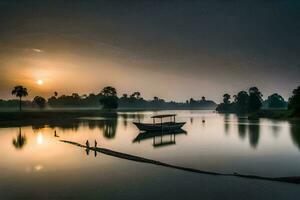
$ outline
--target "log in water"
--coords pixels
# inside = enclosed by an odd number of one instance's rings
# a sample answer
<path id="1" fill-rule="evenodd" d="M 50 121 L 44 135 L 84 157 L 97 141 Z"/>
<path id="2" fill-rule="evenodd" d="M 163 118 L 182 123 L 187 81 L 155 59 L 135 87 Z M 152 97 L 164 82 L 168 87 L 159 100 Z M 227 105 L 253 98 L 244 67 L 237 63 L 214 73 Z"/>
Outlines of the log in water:
<path id="1" fill-rule="evenodd" d="M 146 163 L 161 166 L 167 167 L 180 170 L 197 173 L 204 174 L 222 176 L 228 176 L 246 178 L 251 179 L 255 179 L 273 181 L 284 182 L 289 183 L 300 184 L 300 177 L 297 176 L 293 177 L 267 177 L 251 175 L 247 175 L 236 173 L 231 174 L 227 173 L 222 173 L 207 171 L 197 169 L 174 165 L 150 159 L 120 152 L 114 151 L 106 148 L 96 147 L 88 147 L 84 145 L 75 142 L 64 140 L 59 140 L 62 142 L 74 145 L 83 148 L 105 154 L 111 156 L 132 161 Z"/>

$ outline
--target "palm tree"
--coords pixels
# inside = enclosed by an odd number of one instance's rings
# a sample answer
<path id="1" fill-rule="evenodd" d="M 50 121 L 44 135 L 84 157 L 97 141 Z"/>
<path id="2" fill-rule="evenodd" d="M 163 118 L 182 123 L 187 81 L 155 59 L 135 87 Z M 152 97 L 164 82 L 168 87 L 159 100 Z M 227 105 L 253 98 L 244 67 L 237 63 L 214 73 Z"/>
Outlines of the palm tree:
<path id="1" fill-rule="evenodd" d="M 20 86 L 15 86 L 13 90 L 12 91 L 12 95 L 17 96 L 15 97 L 19 97 L 20 101 L 19 102 L 19 107 L 20 111 L 22 110 L 21 105 L 22 96 L 23 97 L 28 95 L 27 88 L 24 87 L 19 85 Z"/>

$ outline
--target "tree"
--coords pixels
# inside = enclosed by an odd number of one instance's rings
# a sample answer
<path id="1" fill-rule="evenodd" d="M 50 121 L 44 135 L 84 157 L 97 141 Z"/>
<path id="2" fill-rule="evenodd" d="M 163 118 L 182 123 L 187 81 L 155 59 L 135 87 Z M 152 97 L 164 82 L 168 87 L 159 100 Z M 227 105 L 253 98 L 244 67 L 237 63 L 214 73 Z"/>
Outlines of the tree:
<path id="1" fill-rule="evenodd" d="M 116 89 L 114 87 L 108 86 L 106 87 L 104 87 L 101 92 L 100 94 L 103 96 L 116 96 L 117 94 Z"/>
<path id="2" fill-rule="evenodd" d="M 230 100 L 231 96 L 230 95 L 226 93 L 226 94 L 223 95 L 223 100 L 224 104 L 230 104 Z"/>
<path id="3" fill-rule="evenodd" d="M 46 104 L 46 99 L 40 96 L 36 96 L 33 100 L 33 103 L 39 107 L 41 109 L 45 108 Z"/>
<path id="4" fill-rule="evenodd" d="M 245 91 L 240 91 L 236 96 L 236 98 L 235 99 L 237 112 L 241 113 L 245 113 L 247 112 L 248 104 L 249 96 L 247 92 Z"/>
<path id="5" fill-rule="evenodd" d="M 230 98 L 232 97 L 228 94 L 226 92 L 223 96 L 223 103 L 221 103 L 217 106 L 216 111 L 223 113 L 229 113 L 236 112 L 235 108 L 236 109 L 235 103 L 230 103 Z"/>
<path id="6" fill-rule="evenodd" d="M 102 105 L 104 109 L 116 109 L 118 106 L 118 99 L 116 89 L 110 86 L 108 86 L 103 88 L 100 94 L 100 98 L 99 101 L 101 105 Z"/>
<path id="7" fill-rule="evenodd" d="M 28 96 L 27 88 L 24 87 L 20 85 L 19 86 L 15 86 L 11 93 L 13 93 L 11 94 L 17 97 L 19 97 L 19 110 L 22 111 L 22 97 Z"/>
<path id="8" fill-rule="evenodd" d="M 75 99 L 80 99 L 80 95 L 77 93 L 72 93 L 72 98 Z"/>
<path id="9" fill-rule="evenodd" d="M 206 100 L 205 96 L 202 96 L 201 100 L 203 101 L 207 101 Z"/>
<path id="10" fill-rule="evenodd" d="M 276 93 L 273 94 L 268 97 L 268 107 L 271 108 L 282 108 L 286 106 L 284 105 L 286 105 L 284 100 L 282 96 Z"/>
<path id="11" fill-rule="evenodd" d="M 130 95 L 130 98 L 140 99 L 141 97 L 141 93 L 139 92 L 134 92 L 134 93 Z"/>
<path id="12" fill-rule="evenodd" d="M 297 87 L 297 88 L 293 90 L 293 94 L 292 97 L 289 98 L 288 107 L 288 108 L 292 113 L 293 116 L 300 116 L 300 86 Z"/>
<path id="13" fill-rule="evenodd" d="M 249 95 L 248 110 L 249 112 L 253 112 L 257 111 L 261 108 L 262 104 L 262 96 L 263 96 L 262 94 L 257 87 L 252 87 L 250 88 L 249 89 Z"/>

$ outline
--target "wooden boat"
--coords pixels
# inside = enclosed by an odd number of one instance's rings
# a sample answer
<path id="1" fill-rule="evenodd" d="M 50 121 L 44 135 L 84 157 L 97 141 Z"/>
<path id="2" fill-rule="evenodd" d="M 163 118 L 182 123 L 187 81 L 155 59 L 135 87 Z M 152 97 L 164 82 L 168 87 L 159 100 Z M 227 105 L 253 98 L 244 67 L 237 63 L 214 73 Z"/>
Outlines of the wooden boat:
<path id="1" fill-rule="evenodd" d="M 175 114 L 168 114 L 166 115 L 160 115 L 152 116 L 153 122 L 152 124 L 148 123 L 145 123 L 133 122 L 137 127 L 140 131 L 159 131 L 164 132 L 175 131 L 182 128 L 182 126 L 186 123 L 184 122 L 175 122 Z M 163 122 L 163 118 L 170 118 L 170 121 L 168 122 Z M 157 124 L 156 119 L 160 119 L 160 123 L 159 121 Z"/>

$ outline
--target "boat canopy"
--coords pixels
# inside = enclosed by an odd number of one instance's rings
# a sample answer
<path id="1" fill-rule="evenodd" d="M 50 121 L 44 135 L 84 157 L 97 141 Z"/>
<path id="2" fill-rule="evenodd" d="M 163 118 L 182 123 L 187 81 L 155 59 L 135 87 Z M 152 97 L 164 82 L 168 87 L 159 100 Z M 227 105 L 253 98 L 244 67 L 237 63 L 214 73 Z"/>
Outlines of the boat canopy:
<path id="1" fill-rule="evenodd" d="M 153 118 L 163 118 L 170 117 L 174 117 L 177 115 L 175 114 L 166 114 L 164 115 L 157 115 L 150 117 Z"/>

